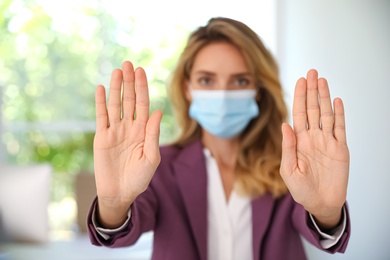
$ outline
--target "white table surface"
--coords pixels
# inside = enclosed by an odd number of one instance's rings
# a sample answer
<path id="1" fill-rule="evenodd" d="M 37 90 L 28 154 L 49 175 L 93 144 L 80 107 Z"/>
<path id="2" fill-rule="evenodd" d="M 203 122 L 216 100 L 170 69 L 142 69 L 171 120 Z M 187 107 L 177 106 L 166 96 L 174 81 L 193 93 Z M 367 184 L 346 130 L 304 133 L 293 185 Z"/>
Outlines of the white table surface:
<path id="1" fill-rule="evenodd" d="M 153 233 L 144 233 L 136 244 L 130 247 L 120 248 L 108 248 L 95 246 L 91 244 L 87 235 L 79 236 L 71 240 L 64 240 L 52 241 L 44 245 L 12 243 L 5 243 L 0 245 L 0 260 L 71 260 L 114 260 L 118 259 L 135 260 L 150 260 L 152 249 L 152 243 Z"/>

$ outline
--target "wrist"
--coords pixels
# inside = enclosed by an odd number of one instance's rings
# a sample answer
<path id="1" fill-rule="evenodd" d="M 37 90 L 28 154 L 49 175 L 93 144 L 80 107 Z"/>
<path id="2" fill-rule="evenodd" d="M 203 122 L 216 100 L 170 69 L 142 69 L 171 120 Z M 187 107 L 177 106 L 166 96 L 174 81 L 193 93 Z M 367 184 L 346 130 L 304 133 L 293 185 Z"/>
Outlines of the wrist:
<path id="1" fill-rule="evenodd" d="M 97 219 L 96 219 L 98 222 L 100 227 L 104 228 L 113 229 L 120 227 L 126 220 L 128 216 L 128 212 L 132 203 L 131 202 L 123 203 L 107 203 L 107 201 L 103 199 L 98 198 L 97 207 Z"/>
<path id="2" fill-rule="evenodd" d="M 324 231 L 330 230 L 333 229 L 339 225 L 342 219 L 342 207 L 341 209 L 331 213 L 329 211 L 327 214 L 323 214 L 315 213 L 310 212 L 319 228 Z"/>

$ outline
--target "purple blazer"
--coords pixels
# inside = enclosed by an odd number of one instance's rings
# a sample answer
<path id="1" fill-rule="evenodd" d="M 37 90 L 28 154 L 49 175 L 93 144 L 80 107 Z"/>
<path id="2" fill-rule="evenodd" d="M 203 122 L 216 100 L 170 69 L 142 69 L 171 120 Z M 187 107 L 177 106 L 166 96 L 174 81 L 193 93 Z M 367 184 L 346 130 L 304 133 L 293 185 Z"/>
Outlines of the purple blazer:
<path id="1" fill-rule="evenodd" d="M 114 235 L 108 240 L 103 239 L 95 230 L 92 223 L 92 210 L 96 204 L 96 199 L 92 202 L 87 221 L 88 232 L 92 244 L 99 246 L 120 247 L 133 245 L 143 232 L 154 230 L 154 237 L 152 259 L 157 260 L 192 260 L 207 260 L 207 176 L 204 156 L 200 139 L 184 148 L 169 146 L 161 147 L 161 162 L 147 190 L 137 197 L 136 201 L 131 205 L 132 215 L 126 228 Z M 295 202 L 289 194 L 277 199 L 268 194 L 252 201 L 253 253 L 254 259 L 271 260 L 301 260 L 306 258 L 300 234 L 316 247 L 321 248 L 319 241 L 320 235 L 312 224 L 308 214 L 301 205 Z M 350 221 L 347 206 L 347 223 L 346 230 L 337 244 L 330 248 L 325 250 L 330 253 L 345 252 L 350 235 Z"/>

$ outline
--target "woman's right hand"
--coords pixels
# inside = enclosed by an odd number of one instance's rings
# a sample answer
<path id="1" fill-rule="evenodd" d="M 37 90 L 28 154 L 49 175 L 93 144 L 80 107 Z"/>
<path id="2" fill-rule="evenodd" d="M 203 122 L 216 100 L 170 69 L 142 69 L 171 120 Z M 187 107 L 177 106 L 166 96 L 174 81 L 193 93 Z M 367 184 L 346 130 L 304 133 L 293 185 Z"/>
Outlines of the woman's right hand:
<path id="1" fill-rule="evenodd" d="M 107 228 L 114 228 L 119 226 L 123 223 L 127 216 L 128 209 L 137 196 L 146 190 L 160 162 L 159 143 L 160 124 L 162 116 L 162 112 L 158 110 L 153 112 L 149 118 L 149 102 L 148 85 L 145 71 L 141 68 L 134 69 L 131 62 L 125 61 L 122 66 L 122 70 L 117 69 L 112 72 L 108 104 L 106 104 L 105 88 L 101 85 L 97 86 L 95 99 L 96 107 L 96 132 L 94 140 L 94 168 L 98 200 L 98 219 L 101 226 Z"/>

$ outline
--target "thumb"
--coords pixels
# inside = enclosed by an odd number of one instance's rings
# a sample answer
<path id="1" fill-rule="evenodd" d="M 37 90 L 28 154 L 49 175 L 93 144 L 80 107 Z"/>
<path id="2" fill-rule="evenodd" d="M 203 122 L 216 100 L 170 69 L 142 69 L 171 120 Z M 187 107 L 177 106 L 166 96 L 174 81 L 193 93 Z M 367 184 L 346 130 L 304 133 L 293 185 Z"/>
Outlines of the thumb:
<path id="1" fill-rule="evenodd" d="M 157 162 L 158 164 L 160 160 L 159 147 L 160 125 L 162 117 L 162 111 L 158 110 L 157 110 L 152 113 L 152 114 L 149 118 L 149 119 L 146 126 L 146 131 L 144 149 L 145 154 L 149 157 L 152 162 Z"/>
<path id="2" fill-rule="evenodd" d="M 286 123 L 282 123 L 282 133 L 283 137 L 282 144 L 282 158 L 281 162 L 280 173 L 283 179 L 291 174 L 292 174 L 293 170 L 297 164 L 296 137 L 294 132 L 290 125 Z"/>

